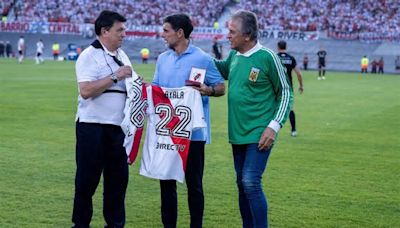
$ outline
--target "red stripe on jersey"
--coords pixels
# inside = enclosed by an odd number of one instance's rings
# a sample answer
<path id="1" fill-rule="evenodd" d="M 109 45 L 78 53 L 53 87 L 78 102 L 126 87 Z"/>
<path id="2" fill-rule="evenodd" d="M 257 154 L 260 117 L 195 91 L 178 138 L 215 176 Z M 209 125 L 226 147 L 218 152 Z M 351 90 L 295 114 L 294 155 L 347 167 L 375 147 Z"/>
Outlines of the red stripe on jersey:
<path id="1" fill-rule="evenodd" d="M 189 151 L 190 141 L 190 139 L 183 138 L 171 135 L 170 135 L 172 142 L 176 145 L 183 145 L 177 148 L 179 148 L 178 154 L 181 156 L 183 167 L 184 172 L 186 169 L 186 164 Z M 173 106 L 171 103 L 168 97 L 165 96 L 164 92 L 161 87 L 156 86 L 152 85 L 152 89 L 154 106 L 155 107 L 159 104 L 164 104 L 170 106 L 173 110 Z M 167 129 L 170 129 L 170 132 L 172 132 L 174 128 L 180 121 L 179 117 L 173 114 L 172 119 L 166 126 Z M 160 118 L 163 118 L 163 115 L 161 113 Z"/>

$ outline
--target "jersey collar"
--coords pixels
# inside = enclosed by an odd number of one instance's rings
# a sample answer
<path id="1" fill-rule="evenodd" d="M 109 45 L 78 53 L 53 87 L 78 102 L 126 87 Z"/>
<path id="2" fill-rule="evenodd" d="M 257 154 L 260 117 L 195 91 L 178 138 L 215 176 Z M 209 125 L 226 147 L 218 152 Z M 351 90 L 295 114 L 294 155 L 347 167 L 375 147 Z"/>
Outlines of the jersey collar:
<path id="1" fill-rule="evenodd" d="M 246 52 L 242 54 L 239 52 L 236 53 L 237 57 L 238 56 L 250 57 L 253 54 L 263 48 L 262 47 L 262 46 L 258 41 L 257 44 L 252 48 Z"/>
<path id="2" fill-rule="evenodd" d="M 180 56 L 181 56 L 192 53 L 194 51 L 195 47 L 191 44 L 189 42 L 189 44 L 185 51 L 178 55 L 173 49 L 169 49 L 170 52 L 174 55 L 179 57 Z"/>

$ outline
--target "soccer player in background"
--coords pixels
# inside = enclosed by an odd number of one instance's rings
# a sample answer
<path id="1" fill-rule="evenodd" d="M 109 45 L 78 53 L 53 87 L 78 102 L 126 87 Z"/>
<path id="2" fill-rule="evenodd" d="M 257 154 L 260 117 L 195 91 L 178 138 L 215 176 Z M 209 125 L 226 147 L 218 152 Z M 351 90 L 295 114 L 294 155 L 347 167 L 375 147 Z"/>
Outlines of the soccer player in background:
<path id="1" fill-rule="evenodd" d="M 0 43 L 0 57 L 4 57 L 5 55 L 5 45 L 4 41 L 1 40 Z"/>
<path id="2" fill-rule="evenodd" d="M 19 41 L 18 39 L 17 47 L 19 55 L 18 59 L 18 63 L 22 63 L 23 59 L 24 59 L 25 51 L 26 50 L 25 47 L 25 43 L 24 36 L 20 36 Z"/>
<path id="3" fill-rule="evenodd" d="M 383 57 L 381 57 L 378 62 L 378 72 L 376 73 L 380 74 L 384 74 L 384 62 Z"/>
<path id="4" fill-rule="evenodd" d="M 286 52 L 287 48 L 287 43 L 282 40 L 277 43 L 278 51 L 277 55 L 279 56 L 281 60 L 283 65 L 287 68 L 287 73 L 291 87 L 294 88 L 293 83 L 292 74 L 292 70 L 294 70 L 296 74 L 299 84 L 299 91 L 301 95 L 304 92 L 302 76 L 300 70 L 297 65 L 295 58 Z M 294 104 L 292 104 L 291 109 L 289 114 L 289 118 L 291 126 L 291 136 L 295 137 L 297 136 L 296 125 L 294 109 Z"/>
<path id="5" fill-rule="evenodd" d="M 371 72 L 372 74 L 376 74 L 377 72 L 377 67 L 378 63 L 376 59 L 375 59 L 371 62 L 370 66 L 371 64 Z"/>
<path id="6" fill-rule="evenodd" d="M 36 59 L 36 64 L 39 64 L 44 62 L 43 56 L 41 55 L 43 55 L 44 45 L 42 39 L 39 39 L 39 40 L 36 44 L 37 47 L 35 61 Z"/>
<path id="7" fill-rule="evenodd" d="M 223 59 L 222 58 L 222 45 L 218 42 L 218 38 L 216 37 L 214 37 L 213 42 L 212 48 L 214 55 L 215 58 L 219 60 Z"/>
<path id="8" fill-rule="evenodd" d="M 258 41 L 258 24 L 256 15 L 248 11 L 238 11 L 232 17 L 228 24 L 228 38 L 232 50 L 227 58 L 221 61 L 215 60 L 218 68 L 224 78 L 229 80 L 228 99 L 228 125 L 229 141 L 232 145 L 233 156 L 238 192 L 239 206 L 243 227 L 252 227 L 263 228 L 268 227 L 268 210 L 267 201 L 262 188 L 262 177 L 277 134 L 288 117 L 292 100 L 292 92 L 283 66 L 278 56 L 272 51 L 262 46 Z"/>
<path id="9" fill-rule="evenodd" d="M 6 41 L 5 47 L 6 49 L 6 57 L 9 58 L 13 57 L 12 45 L 11 45 L 10 41 Z"/>
<path id="10" fill-rule="evenodd" d="M 162 37 L 170 49 L 159 55 L 152 84 L 162 87 L 173 88 L 177 88 L 185 86 L 185 81 L 189 79 L 190 73 L 193 68 L 200 68 L 205 70 L 205 77 L 204 84 L 199 88 L 202 98 L 204 114 L 208 128 L 201 128 L 192 132 L 191 140 L 187 160 L 185 175 L 188 197 L 188 202 L 190 214 L 190 228 L 202 227 L 204 208 L 204 200 L 203 185 L 202 181 L 204 168 L 205 144 L 209 144 L 211 139 L 210 115 L 209 110 L 209 96 L 222 96 L 225 92 L 224 80 L 218 71 L 213 61 L 211 56 L 207 54 L 190 42 L 190 35 L 193 30 L 192 20 L 186 14 L 175 14 L 168 16 L 164 19 Z M 176 185 L 176 180 L 160 180 L 161 194 L 161 210 L 162 222 L 165 228 L 172 228 L 176 227 L 178 212 Z"/>
<path id="11" fill-rule="evenodd" d="M 400 70 L 400 56 L 396 56 L 395 63 L 395 68 L 396 72 L 398 70 Z"/>
<path id="12" fill-rule="evenodd" d="M 309 63 L 308 55 L 306 54 L 304 54 L 303 61 L 303 68 L 306 72 L 308 69 L 308 61 Z"/>
<path id="13" fill-rule="evenodd" d="M 326 58 L 327 52 L 323 49 L 322 45 L 317 53 L 318 59 L 318 80 L 325 80 L 326 64 Z"/>

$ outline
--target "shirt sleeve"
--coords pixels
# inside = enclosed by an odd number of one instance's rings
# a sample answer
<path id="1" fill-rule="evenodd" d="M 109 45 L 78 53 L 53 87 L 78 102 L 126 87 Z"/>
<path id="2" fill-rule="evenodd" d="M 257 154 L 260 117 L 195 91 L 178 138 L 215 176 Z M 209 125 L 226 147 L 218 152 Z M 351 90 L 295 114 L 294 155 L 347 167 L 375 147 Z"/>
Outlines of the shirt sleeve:
<path id="1" fill-rule="evenodd" d="M 285 123 L 288 117 L 290 110 L 291 104 L 293 99 L 293 95 L 291 90 L 287 79 L 286 72 L 277 55 L 271 52 L 268 58 L 268 64 L 269 74 L 275 94 L 277 95 L 277 99 L 278 103 L 276 109 L 275 114 L 269 125 L 277 126 L 275 122 L 279 123 L 280 127 Z M 276 127 L 273 128 L 276 132 L 280 129 Z"/>
<path id="2" fill-rule="evenodd" d="M 223 78 L 227 80 L 229 75 L 229 70 L 230 62 L 234 53 L 235 52 L 231 51 L 228 57 L 224 60 L 218 60 L 214 59 L 214 62 L 218 70 L 222 76 Z"/>
<path id="3" fill-rule="evenodd" d="M 210 57 L 208 66 L 207 67 L 205 79 L 204 83 L 208 86 L 217 84 L 225 82 L 221 75 L 216 66 L 214 62 Z"/>
<path id="4" fill-rule="evenodd" d="M 159 86 L 159 62 L 158 62 L 160 58 L 158 58 L 158 61 L 157 59 L 155 70 L 153 79 L 152 84 Z"/>
<path id="5" fill-rule="evenodd" d="M 77 81 L 78 83 L 82 82 L 86 82 L 93 81 L 97 80 L 99 75 L 97 69 L 98 69 L 97 64 L 94 58 L 86 53 L 82 55 L 77 59 L 76 66 L 75 65 L 76 71 Z"/>

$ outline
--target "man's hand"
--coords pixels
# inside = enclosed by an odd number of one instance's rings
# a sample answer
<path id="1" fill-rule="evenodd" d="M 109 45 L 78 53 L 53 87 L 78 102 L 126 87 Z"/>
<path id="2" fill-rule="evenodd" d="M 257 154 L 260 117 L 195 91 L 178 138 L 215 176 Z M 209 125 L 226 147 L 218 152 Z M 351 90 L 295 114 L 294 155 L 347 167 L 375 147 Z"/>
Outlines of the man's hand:
<path id="1" fill-rule="evenodd" d="M 215 91 L 214 93 L 212 87 L 210 87 L 202 83 L 200 86 L 200 87 L 193 86 L 191 87 L 199 91 L 202 96 L 210 96 L 215 95 Z"/>
<path id="2" fill-rule="evenodd" d="M 197 86 L 193 86 L 191 87 L 199 91 L 202 96 L 211 96 L 216 97 L 223 96 L 225 93 L 225 87 L 224 83 L 220 83 L 212 86 L 208 86 L 204 84 L 201 84 L 198 88 Z"/>
<path id="3" fill-rule="evenodd" d="M 305 91 L 304 90 L 303 86 L 300 86 L 299 89 L 300 94 L 301 94 Z"/>
<path id="4" fill-rule="evenodd" d="M 272 128 L 267 127 L 264 131 L 260 139 L 258 144 L 258 148 L 259 150 L 268 149 L 272 146 L 275 140 L 276 133 L 275 132 Z"/>
<path id="5" fill-rule="evenodd" d="M 121 66 L 115 73 L 118 80 L 119 81 L 132 76 L 132 67 L 128 66 Z"/>

